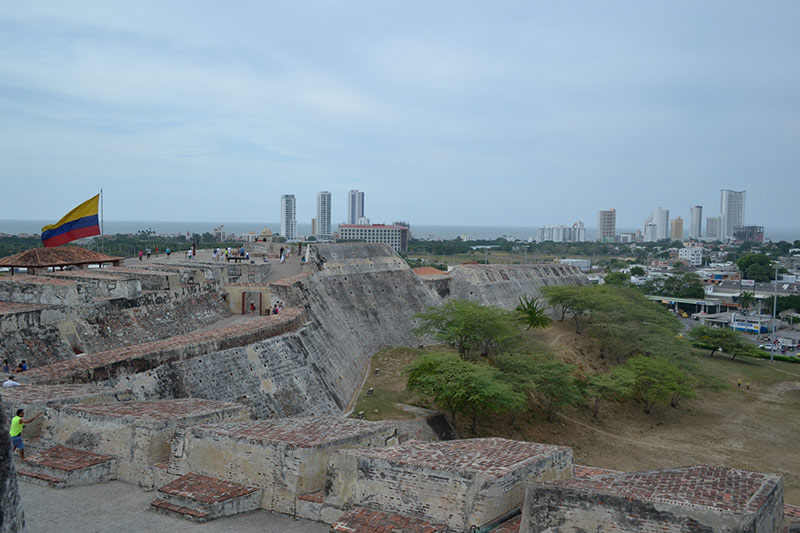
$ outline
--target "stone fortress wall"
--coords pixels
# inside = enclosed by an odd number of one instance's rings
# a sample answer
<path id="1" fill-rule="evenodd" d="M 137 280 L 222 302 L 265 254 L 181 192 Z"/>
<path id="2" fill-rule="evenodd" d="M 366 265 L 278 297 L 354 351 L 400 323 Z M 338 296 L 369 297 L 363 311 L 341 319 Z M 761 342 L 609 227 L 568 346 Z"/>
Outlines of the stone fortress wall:
<path id="1" fill-rule="evenodd" d="M 25 429 L 33 455 L 19 474 L 28 480 L 58 487 L 117 478 L 147 487 L 160 487 L 152 509 L 199 521 L 259 508 L 330 523 L 335 531 L 361 531 L 365 520 L 424 524 L 428 531 L 463 531 L 509 517 L 518 531 L 545 531 L 541 524 L 558 524 L 566 516 L 583 525 L 585 518 L 569 510 L 544 518 L 533 487 L 548 488 L 577 476 L 570 449 L 501 439 L 436 442 L 404 441 L 409 433 L 431 436 L 430 428 L 415 431 L 407 424 L 365 422 L 341 418 L 360 388 L 371 355 L 387 345 L 418 345 L 420 341 L 412 332 L 414 314 L 451 298 L 466 298 L 507 308 L 515 307 L 521 294 L 536 295 L 544 285 L 589 283 L 577 269 L 561 265 L 462 265 L 434 280 L 418 276 L 389 247 L 373 244 L 320 244 L 308 246 L 302 274 L 268 282 L 269 263 L 236 264 L 182 260 L 46 276 L 20 277 L 19 292 L 11 282 L 0 305 L 1 346 L 17 358 L 24 354 L 36 366 L 21 377 L 29 384 L 4 394 L 4 411 L 20 406 L 45 408 L 46 419 Z M 226 286 L 267 283 L 270 295 L 288 306 L 280 315 L 247 317 L 241 323 L 216 324 L 232 318 L 223 296 Z M 754 514 L 763 517 L 757 530 L 769 531 L 783 498 L 775 476 L 733 489 L 769 493 Z M 571 501 L 580 510 L 590 498 L 579 491 Z M 712 508 L 713 527 L 730 524 Z M 688 515 L 679 512 L 665 519 L 681 525 Z M 646 501 L 646 489 L 635 496 Z"/>

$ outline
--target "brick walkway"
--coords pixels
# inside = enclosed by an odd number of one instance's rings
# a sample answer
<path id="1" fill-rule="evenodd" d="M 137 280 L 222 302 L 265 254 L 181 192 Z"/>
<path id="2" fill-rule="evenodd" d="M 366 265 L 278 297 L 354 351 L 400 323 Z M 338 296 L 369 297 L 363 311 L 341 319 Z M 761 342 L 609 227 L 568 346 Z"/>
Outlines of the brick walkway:
<path id="1" fill-rule="evenodd" d="M 256 492 L 260 489 L 193 473 L 189 473 L 158 489 L 158 492 L 169 495 L 181 497 L 208 504 L 221 502 Z"/>
<path id="2" fill-rule="evenodd" d="M 475 472 L 501 477 L 511 472 L 522 463 L 537 457 L 546 458 L 557 452 L 571 449 L 564 447 L 537 443 L 517 441 L 499 438 L 488 438 L 408 444 L 398 447 L 378 449 L 361 449 L 356 452 L 361 456 L 387 461 L 392 463 L 419 466 L 435 470 Z"/>
<path id="3" fill-rule="evenodd" d="M 41 383 L 60 383 L 97 381 L 111 378 L 127 372 L 142 372 L 169 362 L 200 356 L 230 348 L 244 346 L 297 329 L 302 325 L 302 310 L 297 308 L 287 308 L 281 314 L 254 318 L 245 323 L 208 331 L 196 332 L 147 343 L 138 344 L 116 349 L 83 356 L 30 370 L 21 376 L 26 382 Z"/>
<path id="4" fill-rule="evenodd" d="M 149 420 L 161 422 L 174 422 L 178 423 L 184 419 L 225 411 L 240 412 L 243 407 L 238 404 L 193 398 L 183 399 L 148 401 L 137 401 L 75 405 L 63 408 L 66 412 L 82 413 L 104 418 L 128 418 L 134 420 Z"/>
<path id="5" fill-rule="evenodd" d="M 427 521 L 407 517 L 397 514 L 388 513 L 356 507 L 344 514 L 331 528 L 331 532 L 342 533 L 443 533 L 449 531 L 446 525 L 432 524 Z"/>
<path id="6" fill-rule="evenodd" d="M 355 438 L 359 436 L 378 432 L 388 427 L 381 423 L 346 418 L 326 416 L 239 422 L 199 426 L 192 428 L 192 431 L 205 434 L 212 434 L 234 439 L 242 439 L 259 443 L 268 443 L 277 442 L 292 447 L 316 447 L 322 445 Z"/>
<path id="7" fill-rule="evenodd" d="M 695 466 L 684 468 L 643 472 L 612 474 L 583 478 L 575 478 L 551 482 L 552 485 L 571 488 L 584 492 L 595 492 L 638 500 L 708 508 L 725 511 L 754 512 L 761 508 L 771 487 L 777 482 L 780 476 L 734 469 L 723 467 Z"/>
<path id="8" fill-rule="evenodd" d="M 66 446 L 58 445 L 53 447 L 46 449 L 37 454 L 30 456 L 26 462 L 29 466 L 38 466 L 51 468 L 64 471 L 73 471 L 114 460 L 108 456 L 65 447 Z"/>

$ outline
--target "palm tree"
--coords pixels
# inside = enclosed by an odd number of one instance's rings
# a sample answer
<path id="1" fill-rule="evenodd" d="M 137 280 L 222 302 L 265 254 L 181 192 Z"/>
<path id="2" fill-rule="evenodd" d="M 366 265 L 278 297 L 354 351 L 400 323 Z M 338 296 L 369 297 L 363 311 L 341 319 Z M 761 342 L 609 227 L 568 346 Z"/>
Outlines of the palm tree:
<path id="1" fill-rule="evenodd" d="M 755 298 L 753 292 L 742 292 L 739 298 L 739 303 L 742 310 L 748 312 L 751 307 L 755 302 Z"/>

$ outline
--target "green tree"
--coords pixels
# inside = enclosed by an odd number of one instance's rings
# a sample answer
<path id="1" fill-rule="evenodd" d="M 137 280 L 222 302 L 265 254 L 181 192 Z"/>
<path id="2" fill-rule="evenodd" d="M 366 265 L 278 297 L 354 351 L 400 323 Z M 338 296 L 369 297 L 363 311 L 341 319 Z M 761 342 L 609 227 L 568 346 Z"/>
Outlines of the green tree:
<path id="1" fill-rule="evenodd" d="M 634 375 L 629 368 L 622 366 L 618 366 L 611 371 L 606 373 L 596 374 L 589 378 L 586 385 L 586 394 L 591 401 L 592 417 L 596 418 L 602 401 L 609 401 L 624 402 L 630 397 L 634 390 L 636 380 Z"/>
<path id="2" fill-rule="evenodd" d="M 653 407 L 660 404 L 677 406 L 679 399 L 694 394 L 688 384 L 688 378 L 685 372 L 673 364 L 663 359 L 639 356 L 630 359 L 626 364 L 635 377 L 634 396 L 643 403 L 645 413 L 650 414 Z"/>
<path id="3" fill-rule="evenodd" d="M 457 413 L 465 414 L 471 418 L 471 432 L 475 432 L 479 416 L 489 411 L 517 410 L 524 403 L 525 397 L 520 393 L 515 391 L 511 385 L 503 381 L 500 371 L 488 365 L 471 363 L 449 354 L 430 353 L 424 355 L 406 368 L 408 389 L 431 396 L 437 406 L 448 411 L 455 426 Z"/>
<path id="4" fill-rule="evenodd" d="M 651 279 L 640 286 L 640 288 L 645 294 L 652 295 L 669 296 L 677 298 L 703 298 L 705 294 L 704 286 L 699 276 L 693 273 L 685 273 L 681 274 Z"/>
<path id="5" fill-rule="evenodd" d="M 737 266 L 745 279 L 750 279 L 761 282 L 765 282 L 774 279 L 774 269 L 772 265 L 772 260 L 768 256 L 761 254 L 749 254 L 739 258 L 736 262 Z"/>
<path id="6" fill-rule="evenodd" d="M 752 292 L 743 291 L 739 298 L 739 304 L 742 309 L 746 311 L 750 311 L 749 310 L 755 302 L 755 298 Z"/>
<path id="7" fill-rule="evenodd" d="M 537 328 L 545 328 L 549 325 L 551 321 L 547 314 L 545 307 L 540 304 L 538 298 L 525 295 L 519 298 L 519 304 L 516 308 L 516 312 L 519 320 L 524 323 L 527 327 L 526 329 Z"/>
<path id="8" fill-rule="evenodd" d="M 622 272 L 611 272 L 604 277 L 604 283 L 608 285 L 618 285 L 622 286 L 627 284 L 630 279 L 630 275 Z"/>
<path id="9" fill-rule="evenodd" d="M 635 266 L 630 268 L 630 275 L 633 276 L 643 276 L 647 273 L 646 272 L 643 267 L 639 266 Z"/>
<path id="10" fill-rule="evenodd" d="M 752 344 L 747 341 L 742 334 L 731 329 L 727 328 L 715 328 L 707 326 L 698 326 L 689 331 L 689 338 L 702 347 L 712 349 L 708 357 L 713 357 L 716 351 L 720 350 L 725 353 L 731 354 L 731 359 L 735 359 L 737 355 L 745 354 L 752 348 Z"/>
<path id="11" fill-rule="evenodd" d="M 592 298 L 592 293 L 583 287 L 575 286 L 563 285 L 561 286 L 550 286 L 542 288 L 543 294 L 551 306 L 560 307 L 561 311 L 561 320 L 563 320 L 566 313 L 571 313 L 575 322 L 576 333 L 580 334 L 580 318 L 594 306 L 596 300 Z"/>
<path id="12" fill-rule="evenodd" d="M 419 335 L 428 335 L 457 348 L 462 358 L 467 359 L 473 350 L 479 350 L 482 356 L 487 356 L 497 349 L 508 347 L 518 338 L 518 332 L 513 322 L 513 314 L 496 307 L 484 306 L 475 302 L 464 300 L 453 300 L 436 307 L 431 307 L 424 312 L 415 315 L 420 325 L 413 331 Z"/>
<path id="13" fill-rule="evenodd" d="M 536 365 L 535 372 L 532 378 L 536 394 L 540 396 L 547 402 L 547 421 L 553 421 L 556 411 L 560 408 L 575 404 L 581 400 L 581 392 L 573 376 L 575 366 L 552 360 L 547 360 Z"/>

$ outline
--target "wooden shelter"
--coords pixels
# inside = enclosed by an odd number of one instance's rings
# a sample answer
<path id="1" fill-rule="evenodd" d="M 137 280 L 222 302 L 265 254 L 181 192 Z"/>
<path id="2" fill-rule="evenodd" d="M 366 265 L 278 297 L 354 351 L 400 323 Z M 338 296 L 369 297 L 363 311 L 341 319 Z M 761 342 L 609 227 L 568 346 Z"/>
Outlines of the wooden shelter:
<path id="1" fill-rule="evenodd" d="M 10 268 L 12 276 L 15 268 L 26 268 L 29 274 L 36 274 L 37 270 L 43 269 L 46 271 L 51 268 L 54 270 L 60 267 L 63 271 L 64 267 L 73 266 L 84 269 L 91 265 L 111 264 L 115 266 L 120 266 L 124 259 L 107 255 L 76 246 L 59 246 L 61 247 L 38 248 L 31 249 L 17 254 L 0 259 L 0 268 L 5 267 Z"/>

